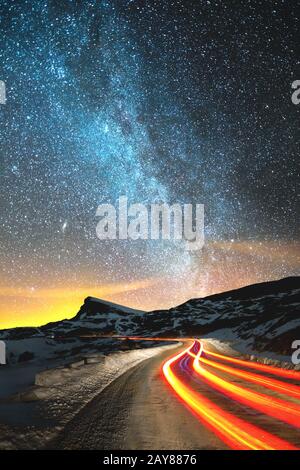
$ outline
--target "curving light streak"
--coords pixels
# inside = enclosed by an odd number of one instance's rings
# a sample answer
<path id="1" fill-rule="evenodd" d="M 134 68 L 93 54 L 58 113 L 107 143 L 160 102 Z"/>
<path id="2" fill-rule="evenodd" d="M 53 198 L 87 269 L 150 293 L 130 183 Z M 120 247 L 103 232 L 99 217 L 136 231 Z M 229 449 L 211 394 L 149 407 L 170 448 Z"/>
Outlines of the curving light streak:
<path id="1" fill-rule="evenodd" d="M 280 393 L 288 396 L 300 398 L 300 389 L 297 385 L 288 384 L 284 382 L 257 374 L 249 372 L 239 369 L 224 365 L 218 362 L 212 361 L 201 357 L 201 361 L 207 365 L 245 380 L 256 384 L 261 385 L 269 389 Z"/>
<path id="2" fill-rule="evenodd" d="M 195 371 L 211 385 L 216 389 L 239 402 L 257 410 L 267 415 L 296 427 L 300 428 L 300 408 L 298 405 L 290 403 L 280 399 L 262 394 L 232 383 L 225 380 L 209 371 L 201 366 L 200 362 L 209 365 L 211 361 L 201 357 L 203 351 L 202 346 L 199 341 L 200 348 L 193 362 L 193 367 Z"/>
<path id="3" fill-rule="evenodd" d="M 239 359 L 213 352 L 209 351 L 204 348 L 204 352 L 208 355 L 231 363 L 245 367 L 254 369 L 270 374 L 289 379 L 300 380 L 300 372 L 295 371 L 291 370 L 280 369 L 280 368 L 255 362 L 243 360 Z"/>
<path id="4" fill-rule="evenodd" d="M 194 391 L 187 385 L 182 382 L 176 375 L 172 369 L 185 355 L 189 353 L 196 344 L 194 341 L 193 345 L 177 355 L 173 356 L 164 363 L 163 368 L 163 373 L 166 379 L 175 392 L 194 413 L 203 421 L 229 446 L 235 449 L 246 450 L 296 450 L 297 448 L 291 444 L 229 413 L 222 409 L 202 395 Z"/>

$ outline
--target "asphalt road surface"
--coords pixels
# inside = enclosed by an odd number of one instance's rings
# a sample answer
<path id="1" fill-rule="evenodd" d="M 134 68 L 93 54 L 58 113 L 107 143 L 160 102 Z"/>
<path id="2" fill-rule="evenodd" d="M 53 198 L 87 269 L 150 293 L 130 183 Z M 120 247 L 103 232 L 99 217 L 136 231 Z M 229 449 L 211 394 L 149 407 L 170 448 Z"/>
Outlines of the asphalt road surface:
<path id="1" fill-rule="evenodd" d="M 112 383 L 82 409 L 48 447 L 55 449 L 102 449 L 106 450 L 165 449 L 291 449 L 300 447 L 300 391 L 298 385 L 300 381 L 300 375 L 274 369 L 229 358 L 219 355 L 196 340 L 172 350 L 164 352 L 135 366 Z"/>

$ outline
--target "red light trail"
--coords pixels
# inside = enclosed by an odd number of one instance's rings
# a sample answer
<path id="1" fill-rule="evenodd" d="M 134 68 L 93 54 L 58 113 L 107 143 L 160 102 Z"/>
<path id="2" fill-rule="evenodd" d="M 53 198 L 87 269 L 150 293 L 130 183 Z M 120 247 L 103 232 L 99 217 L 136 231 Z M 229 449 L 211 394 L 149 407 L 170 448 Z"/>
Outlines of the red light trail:
<path id="1" fill-rule="evenodd" d="M 300 427 L 300 406 L 296 404 L 242 387 L 222 378 L 213 372 L 207 370 L 206 366 L 256 384 L 286 396 L 300 397 L 300 388 L 294 385 L 228 366 L 203 357 L 203 346 L 197 339 L 193 344 L 182 352 L 173 356 L 165 362 L 162 369 L 165 378 L 176 394 L 194 414 L 231 448 L 242 450 L 298 450 L 296 446 L 267 431 L 248 422 L 223 409 L 198 391 L 194 389 L 190 380 L 185 380 L 182 372 L 195 373 L 200 380 L 237 402 L 257 410 L 263 414 L 284 422 L 295 427 Z M 240 366 L 251 368 L 280 377 L 298 379 L 300 375 L 292 371 L 288 371 L 260 364 L 240 360 L 205 350 L 205 356 L 215 357 L 219 360 L 230 362 Z"/>
<path id="2" fill-rule="evenodd" d="M 249 368 L 255 369 L 261 372 L 264 372 L 268 374 L 276 375 L 283 378 L 296 380 L 300 381 L 300 372 L 295 371 L 291 370 L 280 369 L 280 368 L 255 362 L 247 361 L 239 359 L 213 352 L 208 351 L 204 348 L 204 352 L 208 355 L 218 359 L 225 360 L 234 364 Z"/>
<path id="3" fill-rule="evenodd" d="M 261 385 L 269 389 L 288 396 L 300 398 L 300 389 L 298 386 L 280 381 L 276 379 L 272 379 L 267 377 L 262 376 L 258 374 L 252 373 L 238 369 L 213 361 L 202 358 L 202 362 L 207 365 L 235 376 L 243 379 L 250 382 Z"/>

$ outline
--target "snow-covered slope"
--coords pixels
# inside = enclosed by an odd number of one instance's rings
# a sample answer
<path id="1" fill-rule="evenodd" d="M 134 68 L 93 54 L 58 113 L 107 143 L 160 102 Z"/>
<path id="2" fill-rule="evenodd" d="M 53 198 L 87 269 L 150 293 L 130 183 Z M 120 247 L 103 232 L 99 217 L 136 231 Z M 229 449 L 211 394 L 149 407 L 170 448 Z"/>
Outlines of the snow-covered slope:
<path id="1" fill-rule="evenodd" d="M 125 344 L 113 339 L 103 339 L 104 334 L 109 336 L 115 333 L 126 336 L 137 326 L 132 321 L 133 317 L 137 322 L 144 312 L 94 298 L 88 297 L 78 313 L 73 319 L 53 322 L 38 328 L 15 328 L 0 331 L 0 340 L 6 341 L 7 351 L 7 361 L 12 364 L 22 362 L 34 361 L 41 363 L 48 361 L 56 363 L 60 361 L 70 361 L 87 354 L 99 352 L 109 352 L 120 349 L 133 349 L 137 344 Z M 142 345 L 151 347 L 151 343 L 147 343 Z M 95 339 L 95 335 L 100 336 Z"/>
<path id="2" fill-rule="evenodd" d="M 168 310 L 148 312 L 142 312 L 90 297 L 86 299 L 78 314 L 73 319 L 49 324 L 39 328 L 20 328 L 0 331 L 0 339 L 4 339 L 15 344 L 14 349 L 19 341 L 26 341 L 27 349 L 30 342 L 43 341 L 48 346 L 58 344 L 62 350 L 61 354 L 70 347 L 80 350 L 83 344 L 95 344 L 95 340 L 84 338 L 89 336 L 116 335 L 164 336 L 173 337 L 200 337 L 209 336 L 226 340 L 237 340 L 243 343 L 245 348 L 250 352 L 255 351 L 261 352 L 266 351 L 282 355 L 291 355 L 291 344 L 296 339 L 300 339 L 300 277 L 293 277 L 276 281 L 252 285 L 239 289 L 199 299 L 193 299 L 175 308 Z"/>
<path id="3" fill-rule="evenodd" d="M 258 284 L 200 299 L 193 299 L 175 308 L 165 311 L 152 312 L 143 318 L 143 326 L 144 330 L 154 329 L 156 334 L 160 334 L 160 326 L 164 324 L 164 332 L 169 335 L 196 336 L 210 336 L 227 340 L 242 340 L 249 351 L 270 351 L 282 355 L 291 355 L 291 344 L 296 339 L 300 339 L 300 277 L 292 277 L 276 281 Z"/>

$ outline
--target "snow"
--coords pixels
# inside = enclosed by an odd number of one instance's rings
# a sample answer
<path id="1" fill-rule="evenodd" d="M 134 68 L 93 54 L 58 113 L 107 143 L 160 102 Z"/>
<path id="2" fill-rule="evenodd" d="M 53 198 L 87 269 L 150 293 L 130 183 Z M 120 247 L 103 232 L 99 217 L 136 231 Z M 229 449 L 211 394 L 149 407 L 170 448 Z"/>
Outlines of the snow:
<path id="1" fill-rule="evenodd" d="M 25 402 L 0 404 L 0 450 L 9 449 L 38 449 L 44 447 L 48 441 L 56 437 L 60 430 L 93 398 L 97 395 L 114 380 L 128 370 L 143 361 L 177 345 L 173 343 L 168 345 L 111 354 L 106 357 L 105 364 L 90 364 L 69 371 L 67 381 L 59 386 L 37 388 L 38 393 L 43 392 L 43 398 L 39 400 L 37 404 Z M 22 428 L 22 432 L 14 432 L 15 427 L 25 423 L 26 427 Z"/>
<path id="2" fill-rule="evenodd" d="M 294 319 L 284 324 L 276 329 L 276 336 L 286 332 L 286 331 L 293 330 L 297 327 L 299 327 L 299 319 Z"/>
<path id="3" fill-rule="evenodd" d="M 93 297 L 88 297 L 88 300 L 93 303 L 100 304 L 107 306 L 122 312 L 137 315 L 141 315 L 145 314 L 145 312 L 140 310 L 134 309 L 107 301 Z"/>

